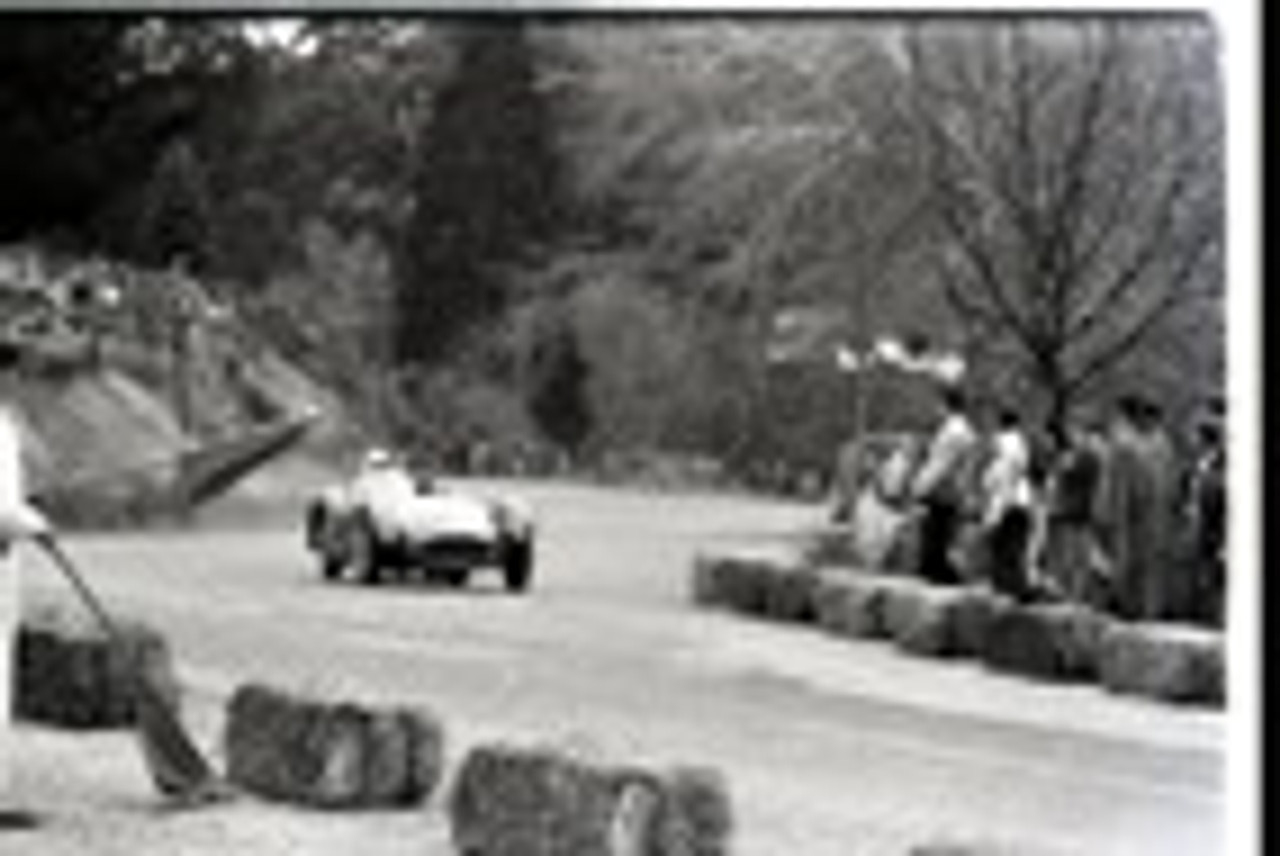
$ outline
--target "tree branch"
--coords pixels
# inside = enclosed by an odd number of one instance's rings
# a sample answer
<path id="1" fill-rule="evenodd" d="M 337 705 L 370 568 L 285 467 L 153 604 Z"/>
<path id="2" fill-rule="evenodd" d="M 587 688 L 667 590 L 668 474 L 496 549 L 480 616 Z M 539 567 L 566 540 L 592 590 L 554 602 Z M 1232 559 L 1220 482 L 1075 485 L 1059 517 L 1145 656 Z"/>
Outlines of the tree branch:
<path id="1" fill-rule="evenodd" d="M 1143 278 L 1148 269 L 1164 254 L 1173 249 L 1170 240 L 1176 221 L 1176 208 L 1194 186 L 1195 177 L 1185 163 L 1183 168 L 1174 175 L 1160 201 L 1154 222 L 1149 231 L 1130 257 L 1110 281 L 1096 292 L 1096 296 L 1078 311 L 1067 327 L 1067 337 L 1073 339 L 1089 335 L 1107 313 L 1122 302 Z M 1195 244 L 1199 244 L 1217 230 L 1215 217 L 1212 223 L 1200 227 L 1209 235 L 1201 235 Z M 1192 253 L 1199 252 L 1198 247 L 1193 246 Z"/>
<path id="2" fill-rule="evenodd" d="M 1217 295 L 1207 288 L 1202 292 L 1184 290 L 1183 286 L 1199 268 L 1208 251 L 1214 244 L 1209 235 L 1205 240 L 1201 241 L 1194 252 L 1187 255 L 1175 276 L 1170 286 L 1143 316 L 1135 321 L 1132 326 L 1108 347 L 1103 348 L 1081 366 L 1066 383 L 1067 390 L 1073 394 L 1099 374 L 1107 370 L 1137 347 L 1160 321 L 1171 312 L 1185 304 L 1199 294 L 1209 297 Z"/>

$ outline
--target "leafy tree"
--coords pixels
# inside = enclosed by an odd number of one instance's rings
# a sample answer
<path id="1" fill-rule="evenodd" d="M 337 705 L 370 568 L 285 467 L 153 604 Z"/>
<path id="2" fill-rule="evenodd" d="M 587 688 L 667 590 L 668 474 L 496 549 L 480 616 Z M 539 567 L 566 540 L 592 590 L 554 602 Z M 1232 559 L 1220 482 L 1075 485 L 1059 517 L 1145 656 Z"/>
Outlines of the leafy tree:
<path id="1" fill-rule="evenodd" d="M 161 267 L 179 264 L 195 274 L 207 269 L 211 251 L 211 205 L 206 173 L 189 143 L 180 139 L 172 144 L 158 162 L 149 185 L 140 214 L 137 247 L 133 255 L 142 262 Z"/>
<path id="2" fill-rule="evenodd" d="M 926 140 L 930 206 L 943 235 L 937 254 L 942 285 L 954 311 L 993 352 L 989 359 L 1013 365 L 1042 399 L 1049 428 L 1059 433 L 1071 405 L 1150 342 L 1153 332 L 1179 312 L 1211 310 L 1221 300 L 1222 184 L 1222 133 L 1213 36 L 1203 22 L 1019 21 L 921 25 L 908 38 L 916 116 Z"/>
<path id="3" fill-rule="evenodd" d="M 493 18 L 466 21 L 456 32 L 457 58 L 450 81 L 437 95 L 421 137 L 413 189 L 413 210 L 401 246 L 397 347 L 402 361 L 438 364 L 476 323 L 497 316 L 509 303 L 505 269 L 522 262 L 555 234 L 560 213 L 558 163 L 545 102 L 538 90 L 537 60 L 523 23 L 519 19 Z"/>
<path id="4" fill-rule="evenodd" d="M 561 319 L 550 324 L 534 347 L 528 409 L 539 427 L 548 438 L 574 457 L 580 453 L 592 430 L 592 417 L 588 401 L 589 367 L 582 354 L 572 326 Z"/>
<path id="5" fill-rule="evenodd" d="M 264 288 L 273 276 L 305 264 L 304 232 L 307 223 L 322 220 L 349 237 L 366 233 L 391 249 L 405 228 L 418 141 L 433 95 L 447 71 L 449 50 L 438 25 L 429 20 L 358 18 L 315 18 L 301 27 L 295 47 L 259 47 L 255 81 L 238 109 L 225 111 L 233 125 L 208 127 L 202 141 L 216 193 L 216 272 Z"/>
<path id="6" fill-rule="evenodd" d="M 7 118 L 0 129 L 0 182 L 6 189 L 0 205 L 0 240 L 11 240 L 59 234 L 82 246 L 106 248 L 127 254 L 133 213 L 123 213 L 172 139 L 190 131 L 206 114 L 210 94 L 234 69 L 226 54 L 206 49 L 215 30 L 221 46 L 226 29 L 127 16 L 89 16 L 66 19 L 42 16 L 20 16 L 0 27 L 0 108 Z"/>

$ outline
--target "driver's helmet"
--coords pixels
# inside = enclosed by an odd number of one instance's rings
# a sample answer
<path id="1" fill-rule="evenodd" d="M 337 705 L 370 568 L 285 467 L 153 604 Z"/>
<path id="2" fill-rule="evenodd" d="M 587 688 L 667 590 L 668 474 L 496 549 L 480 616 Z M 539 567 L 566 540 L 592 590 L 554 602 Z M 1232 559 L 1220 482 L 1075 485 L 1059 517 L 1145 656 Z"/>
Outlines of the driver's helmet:
<path id="1" fill-rule="evenodd" d="M 362 469 L 366 471 L 388 468 L 394 464 L 394 457 L 388 450 L 381 448 L 372 448 L 365 453 L 362 462 Z"/>

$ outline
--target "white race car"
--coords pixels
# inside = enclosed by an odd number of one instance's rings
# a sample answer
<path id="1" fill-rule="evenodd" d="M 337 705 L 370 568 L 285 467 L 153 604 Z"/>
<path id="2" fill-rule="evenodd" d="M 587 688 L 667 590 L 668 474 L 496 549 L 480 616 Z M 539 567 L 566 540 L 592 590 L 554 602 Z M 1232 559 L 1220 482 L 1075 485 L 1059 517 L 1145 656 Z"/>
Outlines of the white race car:
<path id="1" fill-rule="evenodd" d="M 360 474 L 348 482 L 326 488 L 309 503 L 306 514 L 306 543 L 318 557 L 323 578 L 336 581 L 346 572 L 363 582 L 378 583 L 388 572 L 403 580 L 412 570 L 455 586 L 464 585 L 474 569 L 491 567 L 500 571 L 509 591 L 525 591 L 532 583 L 534 564 L 534 527 L 531 512 L 522 502 L 452 492 L 416 481 L 407 470 L 382 453 L 369 453 Z"/>

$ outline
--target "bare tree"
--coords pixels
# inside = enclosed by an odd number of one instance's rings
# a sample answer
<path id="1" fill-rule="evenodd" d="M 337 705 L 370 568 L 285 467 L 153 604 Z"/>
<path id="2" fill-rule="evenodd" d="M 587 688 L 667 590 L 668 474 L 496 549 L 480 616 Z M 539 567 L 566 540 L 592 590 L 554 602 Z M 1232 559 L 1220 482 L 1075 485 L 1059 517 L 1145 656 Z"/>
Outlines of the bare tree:
<path id="1" fill-rule="evenodd" d="M 1213 33 L 1201 20 L 1100 19 L 922 22 L 905 39 L 915 115 L 927 154 L 925 168 L 941 238 L 935 259 L 947 299 L 976 338 L 993 347 L 1043 396 L 1047 426 L 1060 433 L 1069 408 L 1084 392 L 1139 350 L 1162 323 L 1200 298 L 1220 298 L 1222 225 L 1221 120 Z"/>

